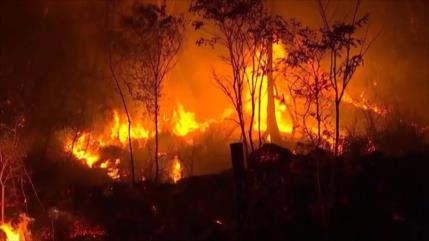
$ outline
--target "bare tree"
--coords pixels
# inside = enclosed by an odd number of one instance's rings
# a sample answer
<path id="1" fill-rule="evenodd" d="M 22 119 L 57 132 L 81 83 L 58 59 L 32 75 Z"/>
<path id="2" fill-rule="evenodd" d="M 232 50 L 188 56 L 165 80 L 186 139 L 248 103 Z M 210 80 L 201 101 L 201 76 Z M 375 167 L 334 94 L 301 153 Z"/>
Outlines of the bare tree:
<path id="1" fill-rule="evenodd" d="M 320 147 L 324 138 L 322 137 L 323 127 L 327 125 L 329 114 L 327 110 L 329 106 L 330 95 L 329 91 L 330 89 L 328 75 L 322 68 L 322 61 L 326 53 L 326 48 L 322 45 L 321 38 L 318 32 L 312 30 L 307 27 L 303 27 L 296 22 L 294 31 L 293 40 L 289 41 L 287 45 L 288 56 L 284 59 L 285 65 L 290 69 L 285 69 L 284 74 L 291 80 L 288 86 L 291 95 L 295 102 L 297 98 L 304 99 L 303 111 L 295 110 L 294 120 L 297 120 L 299 114 L 302 118 L 302 128 L 303 132 L 311 141 L 314 146 Z M 314 119 L 317 127 L 316 134 L 307 123 L 308 119 Z M 293 108 L 297 108 L 296 104 Z"/>
<path id="2" fill-rule="evenodd" d="M 158 159 L 159 141 L 159 125 L 158 121 L 160 106 L 160 101 L 162 90 L 162 85 L 167 74 L 174 66 L 183 41 L 185 25 L 184 18 L 178 15 L 172 15 L 167 13 L 165 0 L 159 6 L 152 4 L 137 4 L 133 6 L 131 15 L 123 16 L 122 20 L 126 35 L 129 44 L 128 67 L 130 74 L 127 83 L 132 96 L 136 99 L 144 103 L 149 114 L 153 118 L 155 131 L 155 181 L 158 182 L 159 176 L 159 163 Z"/>
<path id="3" fill-rule="evenodd" d="M 21 149 L 23 146 L 19 131 L 23 128 L 24 122 L 24 118 L 21 116 L 15 120 L 8 124 L 4 122 L 0 122 L 0 175 L 1 197 L 1 222 L 4 222 L 6 195 L 6 187 L 10 184 L 16 181 L 25 176 L 23 166 L 22 160 L 25 154 L 25 151 Z M 9 185 L 12 187 L 16 187 L 16 185 Z"/>
<path id="4" fill-rule="evenodd" d="M 115 83 L 117 92 L 120 96 L 123 107 L 126 115 L 127 121 L 128 141 L 129 155 L 130 161 L 131 185 L 134 186 L 135 184 L 135 163 L 133 153 L 132 141 L 131 132 L 132 124 L 130 115 L 126 99 L 125 94 L 121 86 L 121 80 L 115 70 L 115 64 L 113 59 L 112 58 L 112 54 L 109 50 L 109 55 L 108 64 L 110 72 L 112 76 L 112 78 Z"/>
<path id="5" fill-rule="evenodd" d="M 109 35 L 110 40 L 108 44 L 107 65 L 110 72 L 111 77 L 114 83 L 116 91 L 120 97 L 123 108 L 126 115 L 127 121 L 128 146 L 130 163 L 130 183 L 133 187 L 135 184 L 135 163 L 133 150 L 131 133 L 132 127 L 132 123 L 129 108 L 127 103 L 126 90 L 124 90 L 125 85 L 126 71 L 123 71 L 122 67 L 124 67 L 126 52 L 124 46 L 125 42 L 121 33 L 120 27 L 118 29 L 116 23 L 117 17 L 121 15 L 115 11 L 118 6 L 115 2 L 111 3 L 106 1 L 106 28 Z"/>
<path id="6" fill-rule="evenodd" d="M 269 66 L 269 48 L 274 40 L 273 34 L 276 17 L 272 17 L 268 15 L 264 8 L 263 1 L 259 0 L 241 0 L 237 1 L 217 0 L 196 0 L 191 3 L 190 11 L 202 19 L 193 23 L 195 29 L 198 30 L 203 28 L 207 37 L 202 38 L 197 41 L 197 45 L 208 45 L 212 46 L 217 45 L 222 46 L 227 53 L 220 58 L 231 66 L 232 75 L 219 75 L 214 72 L 214 79 L 221 90 L 229 99 L 234 107 L 238 118 L 237 123 L 241 131 L 241 139 L 242 139 L 246 156 L 249 152 L 249 144 L 252 151 L 254 150 L 253 138 L 252 134 L 256 111 L 256 101 L 258 101 L 258 124 L 259 141 L 261 144 L 260 123 L 260 119 L 262 87 L 263 77 L 267 75 Z M 245 101 L 243 96 L 247 84 L 251 105 L 250 121 L 247 125 L 244 110 Z"/>
<path id="7" fill-rule="evenodd" d="M 334 103 L 335 105 L 335 136 L 334 153 L 337 157 L 339 153 L 340 133 L 340 105 L 346 89 L 358 67 L 362 65 L 364 56 L 375 39 L 375 38 L 369 41 L 367 39 L 368 30 L 364 33 L 363 37 L 357 37 L 358 31 L 361 28 L 368 22 L 369 14 L 366 14 L 362 17 L 358 17 L 358 13 L 360 5 L 360 0 L 356 1 L 352 16 L 350 21 L 337 21 L 331 24 L 327 16 L 327 4 L 323 4 L 321 0 L 317 0 L 324 27 L 321 31 L 323 36 L 323 44 L 329 52 L 329 79 L 335 95 Z"/>

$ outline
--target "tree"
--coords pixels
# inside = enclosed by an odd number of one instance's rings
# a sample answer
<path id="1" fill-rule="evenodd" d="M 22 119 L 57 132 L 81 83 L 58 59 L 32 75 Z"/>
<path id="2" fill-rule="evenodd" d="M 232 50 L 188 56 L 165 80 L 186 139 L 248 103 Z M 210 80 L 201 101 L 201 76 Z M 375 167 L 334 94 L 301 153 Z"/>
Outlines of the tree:
<path id="1" fill-rule="evenodd" d="M 249 152 L 249 143 L 252 151 L 254 150 L 252 131 L 254 122 L 257 93 L 257 88 L 259 84 L 259 97 L 261 96 L 261 90 L 263 77 L 267 75 L 268 70 L 269 52 L 267 46 L 271 46 L 273 39 L 272 27 L 276 19 L 267 15 L 262 0 L 241 0 L 237 1 L 219 0 L 196 0 L 191 3 L 190 10 L 196 16 L 200 17 L 200 20 L 194 21 L 193 25 L 196 31 L 204 27 L 205 33 L 209 36 L 201 38 L 197 41 L 197 45 L 221 46 L 227 53 L 220 58 L 230 65 L 232 74 L 230 75 L 219 75 L 214 72 L 214 79 L 221 90 L 228 98 L 231 102 L 236 112 L 238 119 L 237 123 L 241 132 L 241 137 L 244 147 L 245 157 Z M 251 102 L 251 111 L 249 123 L 247 126 L 244 111 L 244 94 L 246 83 L 248 88 Z M 261 111 L 259 98 L 259 112 Z M 260 131 L 259 132 L 259 140 L 261 140 Z M 257 118 L 260 120 L 260 113 Z M 209 25 L 207 28 L 203 25 Z"/>
<path id="2" fill-rule="evenodd" d="M 16 107 L 16 103 L 8 99 L 0 101 L 0 182 L 1 194 L 0 198 L 1 205 L 1 209 L 0 213 L 1 217 L 1 223 L 5 223 L 5 212 L 6 200 L 10 201 L 17 198 L 23 198 L 26 205 L 27 203 L 27 196 L 25 192 L 24 185 L 29 184 L 35 195 L 36 199 L 40 202 L 38 195 L 31 179 L 28 173 L 23 160 L 26 154 L 26 148 L 27 146 L 22 136 L 22 130 L 24 129 L 25 121 L 25 117 Z M 10 194 L 8 199 L 8 194 Z"/>
<path id="3" fill-rule="evenodd" d="M 132 124 L 124 89 L 123 88 L 124 78 L 126 78 L 125 72 L 122 69 L 124 61 L 123 60 L 126 55 L 123 48 L 124 40 L 120 32 L 116 27 L 115 22 L 117 15 L 113 14 L 116 4 L 110 5 L 107 2 L 106 20 L 107 26 L 106 26 L 109 37 L 108 50 L 107 63 L 112 79 L 114 83 L 116 92 L 119 94 L 124 111 L 126 115 L 127 121 L 128 147 L 130 163 L 130 169 L 131 179 L 130 183 L 133 187 L 135 184 L 135 164 L 133 152 L 132 140 L 131 136 Z"/>
<path id="4" fill-rule="evenodd" d="M 266 79 L 267 85 L 268 99 L 274 99 L 274 85 L 272 75 L 273 70 L 272 55 L 272 47 L 273 43 L 278 41 L 279 26 L 283 26 L 283 22 L 280 16 L 269 16 L 262 7 L 248 20 L 251 21 L 251 26 L 246 37 L 246 41 L 247 53 L 245 77 L 246 82 L 250 99 L 250 116 L 248 130 L 248 135 L 251 151 L 254 151 L 253 135 L 255 116 L 257 110 L 258 126 L 258 132 L 259 148 L 262 144 L 261 127 L 261 117 L 262 105 L 261 101 L 263 97 L 262 90 Z M 278 129 L 275 117 L 274 105 L 270 107 L 270 100 L 268 100 L 267 114 L 274 118 L 274 123 L 269 117 L 267 120 L 267 133 L 273 137 L 273 129 L 278 131 Z M 273 107 L 273 113 L 269 110 Z M 271 84 L 272 89 L 268 88 Z"/>
<path id="5" fill-rule="evenodd" d="M 128 143 L 129 155 L 130 161 L 131 185 L 134 186 L 135 184 L 135 163 L 133 153 L 132 141 L 131 136 L 131 130 L 132 126 L 131 119 L 126 99 L 125 94 L 121 86 L 121 80 L 117 73 L 115 69 L 116 64 L 115 63 L 112 56 L 111 50 L 109 48 L 108 64 L 111 75 L 116 87 L 117 92 L 120 96 L 123 107 L 126 114 L 127 121 Z"/>
<path id="6" fill-rule="evenodd" d="M 132 95 L 135 99 L 143 102 L 150 116 L 153 118 L 155 131 L 155 181 L 157 182 L 159 178 L 159 163 L 158 159 L 159 141 L 159 133 L 158 121 L 160 106 L 160 101 L 163 83 L 167 74 L 171 71 L 175 64 L 177 56 L 181 48 L 184 36 L 185 22 L 182 16 L 168 14 L 166 8 L 166 4 L 165 1 L 159 6 L 152 4 L 137 4 L 133 6 L 131 15 L 123 16 L 122 21 L 125 32 L 125 36 L 129 45 L 128 63 L 129 77 L 126 82 Z"/>
<path id="7" fill-rule="evenodd" d="M 375 38 L 370 41 L 367 41 L 367 35 L 368 31 L 366 31 L 363 37 L 357 37 L 358 31 L 361 28 L 368 22 L 369 14 L 366 14 L 362 17 L 358 17 L 358 12 L 360 5 L 360 1 L 357 0 L 354 9 L 351 20 L 349 21 L 337 21 L 331 24 L 327 16 L 327 4 L 323 5 L 322 0 L 317 0 L 317 1 L 324 26 L 321 30 L 323 38 L 323 45 L 329 52 L 329 79 L 335 95 L 334 101 L 335 107 L 335 136 L 334 153 L 337 157 L 339 153 L 340 131 L 340 105 L 346 89 L 358 67 L 362 65 L 364 56 L 368 50 Z"/>
<path id="8" fill-rule="evenodd" d="M 289 55 L 283 60 L 286 66 L 291 68 L 285 69 L 284 74 L 292 79 L 288 85 L 289 91 L 295 103 L 297 98 L 304 100 L 303 109 L 301 112 L 298 110 L 296 104 L 291 108 L 295 109 L 294 121 L 297 121 L 300 115 L 302 122 L 302 126 L 303 134 L 307 136 L 315 147 L 320 147 L 324 139 L 322 136 L 323 129 L 327 129 L 326 127 L 329 117 L 328 109 L 329 105 L 328 101 L 330 97 L 330 89 L 328 77 L 328 73 L 322 68 L 322 61 L 325 57 L 326 51 L 322 44 L 320 34 L 316 31 L 311 30 L 307 27 L 303 27 L 299 22 L 294 22 L 293 38 L 289 40 L 286 48 Z M 307 121 L 314 119 L 317 127 L 315 133 L 312 128 L 308 126 Z"/>

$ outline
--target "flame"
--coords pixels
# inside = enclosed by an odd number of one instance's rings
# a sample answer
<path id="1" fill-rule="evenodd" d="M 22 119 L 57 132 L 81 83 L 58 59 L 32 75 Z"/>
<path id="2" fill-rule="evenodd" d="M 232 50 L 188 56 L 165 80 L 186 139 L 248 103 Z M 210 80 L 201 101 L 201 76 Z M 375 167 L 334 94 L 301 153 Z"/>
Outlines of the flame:
<path id="1" fill-rule="evenodd" d="M 255 105 L 255 117 L 253 125 L 253 130 L 258 131 L 260 124 L 261 133 L 267 131 L 267 116 L 268 96 L 266 92 L 267 86 L 267 77 L 263 75 L 262 82 L 262 90 L 266 90 L 259 96 L 256 96 Z M 289 101 L 290 98 L 286 97 L 281 97 L 277 90 L 274 94 L 275 96 L 275 111 L 277 124 L 280 132 L 289 134 L 292 133 L 293 127 L 293 123 L 287 110 L 286 101 Z M 273 44 L 273 59 L 278 59 L 286 57 L 286 52 L 282 46 L 281 42 Z M 246 103 L 245 108 L 246 112 L 250 114 L 252 107 L 250 94 L 247 90 L 245 93 Z M 250 76 L 253 70 L 250 68 L 246 69 L 246 74 Z M 261 106 L 260 114 L 260 123 L 259 125 L 258 114 Z M 274 60 L 273 66 L 274 70 L 276 68 Z M 259 98 L 261 105 L 260 107 L 258 106 Z"/>
<path id="2" fill-rule="evenodd" d="M 119 164 L 122 162 L 119 158 L 103 160 L 101 153 L 103 147 L 111 146 L 115 146 L 126 149 L 128 145 L 129 136 L 127 119 L 125 115 L 121 115 L 119 111 L 113 110 L 111 119 L 96 128 L 102 131 L 92 132 L 88 131 L 69 136 L 64 143 L 64 149 L 85 165 L 91 168 L 98 168 L 105 169 L 107 174 L 114 179 L 120 178 Z M 230 107 L 226 108 L 220 116 L 221 118 L 212 119 L 202 122 L 197 121 L 195 113 L 185 109 L 179 101 L 177 107 L 170 116 L 164 112 L 160 119 L 160 126 L 168 125 L 168 130 L 174 135 L 178 137 L 186 137 L 185 139 L 189 145 L 194 145 L 193 134 L 198 133 L 205 132 L 212 123 L 219 122 L 231 117 L 235 113 L 234 109 Z M 283 91 L 278 85 L 274 90 L 274 99 L 276 119 L 279 130 L 282 134 L 291 134 L 294 129 L 294 124 L 299 125 L 293 122 L 288 106 L 296 104 L 288 91 Z M 262 79 L 258 77 L 262 83 L 261 87 L 263 91 L 260 96 L 256 92 L 254 120 L 251 128 L 255 131 L 261 130 L 261 132 L 267 132 L 267 109 L 268 103 L 267 82 L 267 77 L 263 75 Z M 132 125 L 130 131 L 130 140 L 137 145 L 145 145 L 147 140 L 154 136 L 154 131 L 150 131 L 144 127 L 143 122 L 133 119 Z M 363 91 L 359 99 L 353 98 L 345 93 L 342 100 L 358 108 L 371 111 L 380 115 L 385 115 L 386 111 L 383 107 L 373 104 L 365 98 Z M 273 59 L 276 60 L 286 57 L 287 53 L 282 43 L 278 42 L 273 45 Z M 171 172 L 172 181 L 177 182 L 181 177 L 181 163 L 175 156 L 174 165 Z M 245 91 L 243 98 L 246 118 L 250 116 L 252 109 L 252 103 L 249 91 Z M 323 140 L 332 147 L 334 140 L 332 136 L 322 135 Z M 317 133 L 315 125 L 308 121 L 308 128 L 313 133 Z M 277 82 L 284 81 L 278 73 L 274 72 L 274 79 L 279 78 Z M 294 137 L 301 138 L 306 134 L 298 132 Z M 253 70 L 247 67 L 246 74 L 250 76 Z M 271 136 L 264 136 L 267 142 L 271 142 Z M 273 68 L 277 69 L 277 61 L 273 61 Z M 259 82 L 256 87 L 259 88 Z M 159 131 L 164 131 L 163 128 Z"/>
<path id="3" fill-rule="evenodd" d="M 87 132 L 79 133 L 74 137 L 70 136 L 66 139 L 64 148 L 67 152 L 71 152 L 75 158 L 81 161 L 85 165 L 91 168 L 96 166 L 102 169 L 106 169 L 109 176 L 113 179 L 118 179 L 120 176 L 118 167 L 120 163 L 121 159 L 115 159 L 113 162 L 109 159 L 100 163 L 100 152 L 103 147 L 114 145 L 124 148 L 128 145 L 128 125 L 127 118 L 121 117 L 117 110 L 113 110 L 113 118 L 103 132 L 96 134 Z M 130 132 L 131 140 L 135 140 L 140 141 L 148 139 L 151 133 L 143 127 L 141 123 L 138 122 L 131 126 Z"/>
<path id="4" fill-rule="evenodd" d="M 343 98 L 342 97 L 343 102 L 350 104 L 360 109 L 371 111 L 381 116 L 385 116 L 387 113 L 387 109 L 382 106 L 372 103 L 367 99 L 365 98 L 365 94 L 366 93 L 362 92 L 361 93 L 358 100 L 358 98 L 354 98 L 349 95 L 345 92 Z"/>
<path id="5" fill-rule="evenodd" d="M 177 155 L 175 155 L 173 160 L 172 163 L 172 168 L 170 174 L 170 178 L 174 181 L 172 182 L 177 183 L 182 177 L 182 170 L 181 163 Z"/>
<path id="6" fill-rule="evenodd" d="M 0 230 L 1 230 L 5 233 L 6 237 L 6 241 L 31 241 L 31 237 L 29 237 L 30 233 L 27 227 L 31 219 L 24 214 L 21 214 L 19 223 L 15 226 L 8 222 L 0 224 Z"/>
<path id="7" fill-rule="evenodd" d="M 173 133 L 178 136 L 185 136 L 189 133 L 196 131 L 196 130 L 205 131 L 209 124 L 208 122 L 200 123 L 198 123 L 195 119 L 195 113 L 191 112 L 187 112 L 184 110 L 183 105 L 179 103 L 178 108 L 178 110 L 173 111 L 173 120 L 175 123 L 173 130 Z"/>
<path id="8" fill-rule="evenodd" d="M 20 231 L 12 227 L 13 226 L 9 224 L 11 223 L 4 223 L 0 225 L 0 230 L 2 230 L 6 235 L 7 241 L 21 241 L 20 236 Z"/>
<path id="9" fill-rule="evenodd" d="M 113 179 L 120 179 L 119 165 L 121 161 L 119 158 L 113 159 L 102 160 L 101 153 L 103 147 L 112 146 L 118 146 L 125 149 L 128 144 L 128 124 L 126 116 L 121 116 L 117 110 L 113 110 L 112 118 L 104 128 L 103 125 L 101 133 L 88 132 L 84 132 L 73 135 L 68 135 L 64 143 L 64 150 L 72 154 L 77 159 L 90 168 L 98 168 L 105 169 L 107 174 Z M 172 113 L 171 124 L 173 134 L 180 137 L 186 136 L 197 131 L 204 132 L 214 120 L 198 123 L 193 112 L 185 111 L 183 105 L 179 103 L 177 109 Z M 133 143 L 135 142 L 144 144 L 146 140 L 154 135 L 152 132 L 144 128 L 141 122 L 133 122 L 130 131 L 130 138 Z M 181 177 L 181 165 L 178 159 L 174 162 L 175 167 L 173 169 L 174 176 L 173 180 L 178 181 Z M 168 122 L 169 120 L 166 116 L 163 121 Z"/>
<path id="10" fill-rule="evenodd" d="M 111 133 L 110 138 L 113 140 L 119 140 L 121 144 L 126 144 L 128 140 L 128 123 L 125 121 L 121 123 L 120 121 L 121 119 L 119 115 L 118 111 L 114 110 L 113 112 L 114 116 L 114 123 L 111 129 Z M 143 127 L 142 127 L 141 123 L 137 122 L 136 124 L 131 126 L 130 133 L 131 139 L 145 139 L 149 138 L 150 132 Z"/>
<path id="11" fill-rule="evenodd" d="M 93 143 L 91 139 L 91 135 L 88 133 L 84 133 L 80 134 L 78 133 L 79 136 L 75 139 L 71 139 L 67 142 L 66 147 L 69 151 L 70 150 L 75 157 L 80 160 L 83 160 L 85 164 L 91 167 L 99 160 L 99 157 L 97 153 L 96 154 L 98 148 L 94 149 L 92 149 L 93 145 Z"/>

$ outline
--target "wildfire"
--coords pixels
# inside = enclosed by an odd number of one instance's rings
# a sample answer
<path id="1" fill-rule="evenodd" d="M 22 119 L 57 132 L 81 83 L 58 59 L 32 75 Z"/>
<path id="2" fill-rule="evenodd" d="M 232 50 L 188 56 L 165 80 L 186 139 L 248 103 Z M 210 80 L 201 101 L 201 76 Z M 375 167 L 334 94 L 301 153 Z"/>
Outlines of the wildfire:
<path id="1" fill-rule="evenodd" d="M 8 241 L 21 241 L 20 237 L 20 233 L 18 229 L 13 228 L 9 223 L 2 223 L 4 224 L 0 225 L 0 230 L 1 230 L 5 233 L 7 240 Z"/>
<path id="2" fill-rule="evenodd" d="M 75 158 L 79 160 L 85 165 L 91 168 L 94 167 L 98 167 L 107 170 L 107 174 L 114 179 L 118 179 L 120 176 L 118 167 L 121 161 L 120 159 L 110 160 L 111 159 L 101 161 L 100 156 L 101 148 L 109 146 L 116 146 L 125 147 L 128 143 L 128 124 L 125 118 L 121 118 L 118 111 L 113 110 L 113 118 L 102 133 L 88 133 L 90 132 L 77 133 L 73 136 L 71 135 L 66 139 L 64 149 L 68 152 L 72 153 Z M 150 137 L 150 132 L 143 127 L 142 124 L 138 122 L 131 126 L 130 133 L 131 139 L 134 141 L 140 141 L 145 140 Z"/>
<path id="3" fill-rule="evenodd" d="M 286 102 L 290 99 L 287 97 L 281 97 L 276 88 L 274 94 L 276 97 L 274 101 L 275 103 L 275 111 L 277 124 L 280 132 L 283 133 L 291 133 L 293 128 L 293 123 L 287 111 Z M 255 117 L 253 125 L 253 130 L 258 131 L 260 127 L 261 132 L 265 132 L 267 129 L 267 117 L 268 95 L 266 91 L 262 91 L 261 96 L 256 96 L 256 103 L 258 103 L 260 97 L 260 108 L 257 104 L 255 107 Z M 286 53 L 280 42 L 273 44 L 273 59 L 278 59 L 286 57 Z M 245 97 L 247 100 L 245 110 L 250 114 L 252 107 L 251 98 L 248 92 L 246 91 L 247 96 Z M 267 90 L 267 78 L 265 75 L 262 80 L 262 90 Z M 246 69 L 247 75 L 251 75 L 252 69 Z M 260 124 L 258 115 L 260 111 Z M 273 67 L 275 70 L 276 66 Z M 273 64 L 275 65 L 275 61 Z"/>
<path id="4" fill-rule="evenodd" d="M 99 157 L 97 153 L 98 149 L 95 145 L 95 150 L 94 147 L 94 140 L 91 140 L 91 135 L 88 133 L 77 133 L 76 137 L 69 140 L 66 144 L 66 149 L 72 152 L 73 155 L 78 159 L 84 161 L 84 163 L 90 167 L 94 167 L 93 166 L 99 159 Z"/>
<path id="5" fill-rule="evenodd" d="M 352 98 L 351 96 L 346 93 L 344 94 L 343 99 L 344 102 L 352 105 L 358 108 L 365 110 L 371 111 L 379 115 L 384 116 L 387 114 L 387 110 L 383 107 L 376 104 L 372 103 L 367 99 L 365 98 L 365 94 L 363 91 L 358 98 Z"/>
<path id="6" fill-rule="evenodd" d="M 170 178 L 174 181 L 172 182 L 177 183 L 182 177 L 182 170 L 181 163 L 177 155 L 175 155 L 173 160 L 172 163 L 172 168 L 170 174 Z"/>
<path id="7" fill-rule="evenodd" d="M 107 122 L 101 132 L 89 132 L 89 131 L 67 135 L 64 144 L 64 150 L 72 154 L 77 159 L 90 168 L 96 168 L 106 169 L 106 173 L 113 179 L 120 178 L 119 164 L 121 163 L 121 159 L 117 158 L 113 159 L 102 159 L 101 151 L 104 147 L 113 146 L 117 146 L 124 149 L 128 146 L 128 124 L 126 116 L 121 116 L 117 110 L 112 110 L 112 120 Z M 214 120 L 203 122 L 196 122 L 195 113 L 186 111 L 182 105 L 178 103 L 178 107 L 172 114 L 171 118 L 164 118 L 166 123 L 170 123 L 171 128 L 174 135 L 180 137 L 186 136 L 192 133 L 199 132 L 204 132 Z M 144 145 L 146 140 L 154 135 L 154 133 L 144 128 L 142 122 L 133 121 L 130 130 L 130 138 L 133 143 L 142 144 Z M 170 177 L 176 182 L 181 178 L 181 164 L 176 156 Z"/>
<path id="8" fill-rule="evenodd" d="M 6 241 L 31 241 L 30 233 L 27 227 L 31 219 L 24 214 L 20 214 L 20 221 L 16 226 L 11 224 L 12 223 L 2 223 L 0 226 L 0 230 L 2 230 L 6 236 Z"/>
<path id="9" fill-rule="evenodd" d="M 196 130 L 205 131 L 209 124 L 208 122 L 200 123 L 198 123 L 195 119 L 195 113 L 191 112 L 186 112 L 183 107 L 183 105 L 179 103 L 178 108 L 178 110 L 173 111 L 173 122 L 175 122 L 173 133 L 178 136 L 186 136 L 188 133 L 196 131 Z"/>
<path id="10" fill-rule="evenodd" d="M 118 111 L 114 110 L 113 112 L 114 116 L 114 123 L 111 129 L 111 133 L 110 138 L 113 140 L 119 140 L 121 144 L 125 144 L 128 140 L 128 123 L 124 122 L 121 123 L 121 119 L 119 115 Z M 132 125 L 130 131 L 131 140 L 132 139 L 145 139 L 149 138 L 150 134 L 150 132 L 143 127 L 142 127 L 141 123 L 137 122 L 137 123 Z"/>
<path id="11" fill-rule="evenodd" d="M 120 178 L 119 166 L 122 160 L 118 157 L 107 159 L 101 155 L 103 148 L 110 146 L 116 146 L 126 150 L 130 138 L 133 145 L 145 145 L 147 140 L 154 136 L 154 131 L 150 131 L 143 126 L 143 122 L 133 119 L 130 131 L 128 120 L 125 115 L 121 115 L 119 111 L 113 110 L 111 119 L 96 128 L 102 130 L 97 132 L 91 132 L 87 131 L 71 135 L 65 140 L 64 149 L 85 165 L 91 168 L 95 167 L 105 169 L 107 174 L 113 179 Z M 234 110 L 227 107 L 221 115 L 221 119 L 213 119 L 202 122 L 197 121 L 195 113 L 190 111 L 186 110 L 182 104 L 178 103 L 170 118 L 165 113 L 161 119 L 161 126 L 168 126 L 169 131 L 174 135 L 178 137 L 186 137 L 187 143 L 193 143 L 192 135 L 206 131 L 210 124 L 217 121 L 222 121 L 233 116 Z M 292 98 L 288 93 L 277 86 L 274 90 L 274 99 L 276 119 L 279 131 L 283 134 L 291 134 L 294 128 L 294 124 L 290 113 L 288 107 L 292 102 Z M 254 117 L 252 129 L 255 131 L 267 132 L 267 111 L 268 103 L 267 82 L 267 77 L 264 75 L 257 85 L 259 89 L 259 84 L 263 91 L 255 96 Z M 386 115 L 386 110 L 382 107 L 372 103 L 365 98 L 364 93 L 357 99 L 345 94 L 342 100 L 360 109 L 371 111 L 382 116 Z M 173 162 L 173 166 L 169 175 L 174 182 L 180 181 L 182 170 L 181 163 L 177 156 L 176 156 Z M 273 59 L 283 59 L 287 54 L 281 42 L 273 44 Z M 252 104 L 250 93 L 245 91 L 244 102 L 244 110 L 247 116 L 251 116 Z M 334 142 L 333 137 L 324 134 L 321 138 L 327 143 L 332 146 Z M 318 133 L 314 126 L 307 126 L 312 133 Z M 250 76 L 253 70 L 248 68 L 245 73 Z M 282 77 L 274 71 L 274 79 Z M 271 142 L 271 136 L 266 136 L 267 141 Z M 275 60 L 273 69 L 277 69 Z M 164 131 L 163 128 L 159 131 Z"/>

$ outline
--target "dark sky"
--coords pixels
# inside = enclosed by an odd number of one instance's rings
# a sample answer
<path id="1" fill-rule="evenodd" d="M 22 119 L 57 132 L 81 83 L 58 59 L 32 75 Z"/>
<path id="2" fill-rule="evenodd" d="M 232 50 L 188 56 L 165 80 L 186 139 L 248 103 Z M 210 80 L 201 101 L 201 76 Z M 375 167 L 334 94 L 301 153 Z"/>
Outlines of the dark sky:
<path id="1" fill-rule="evenodd" d="M 105 2 L 97 0 L 31 1 L 2 0 L 0 6 L 0 95 L 20 99 L 34 108 L 35 119 L 42 123 L 55 117 L 64 118 L 71 113 L 92 113 L 103 109 L 105 105 L 113 105 L 117 100 L 110 82 L 106 81 L 105 52 L 106 35 L 103 30 L 105 26 Z M 358 94 L 364 90 L 378 93 L 379 99 L 390 103 L 394 100 L 404 109 L 428 121 L 429 113 L 426 109 L 429 101 L 429 28 L 427 23 L 429 19 L 429 1 L 373 0 L 362 0 L 362 12 L 370 12 L 370 34 L 381 33 L 367 55 L 364 66 L 357 74 L 351 85 L 350 94 Z M 204 119 L 219 115 L 229 103 L 215 87 L 212 78 L 212 68 L 221 70 L 226 68 L 219 63 L 217 53 L 208 48 L 197 48 L 194 43 L 199 34 L 189 28 L 184 46 L 177 65 L 166 83 L 165 100 L 171 104 L 180 101 L 187 108 L 197 112 L 199 118 Z M 321 26 L 315 2 L 311 0 L 275 0 L 270 2 L 272 11 L 287 17 L 294 17 L 301 21 L 314 27 Z M 353 1 L 331 1 L 332 16 L 341 17 L 350 12 Z M 170 1 L 175 12 L 186 11 L 189 1 L 185 0 Z"/>

